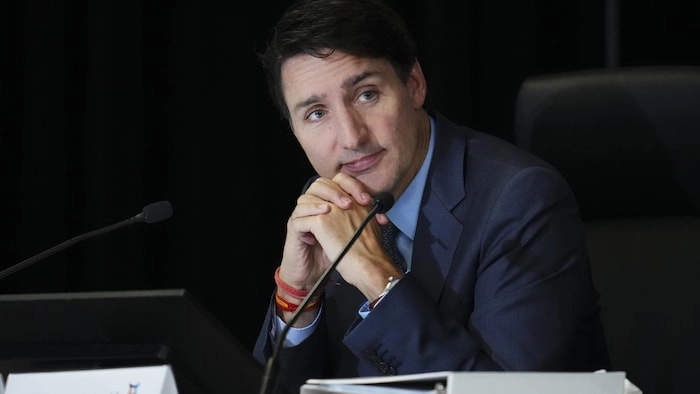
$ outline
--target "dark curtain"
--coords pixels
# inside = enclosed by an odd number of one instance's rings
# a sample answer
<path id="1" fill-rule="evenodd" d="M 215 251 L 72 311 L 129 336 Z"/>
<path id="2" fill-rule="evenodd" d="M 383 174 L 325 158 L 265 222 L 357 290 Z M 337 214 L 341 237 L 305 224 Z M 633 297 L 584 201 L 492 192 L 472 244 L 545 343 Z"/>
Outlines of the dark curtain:
<path id="1" fill-rule="evenodd" d="M 0 6 L 0 201 L 1 205 L 0 269 L 4 269 L 79 234 L 135 216 L 148 203 L 168 199 L 174 206 L 174 217 L 161 223 L 136 225 L 84 241 L 0 280 L 1 294 L 184 288 L 195 294 L 244 345 L 252 347 L 274 284 L 272 274 L 279 261 L 287 217 L 304 182 L 313 173 L 287 126 L 271 106 L 255 52 L 266 39 L 267 31 L 290 1 L 237 2 L 141 1 L 107 2 L 4 1 Z M 511 140 L 514 99 L 520 83 L 530 75 L 605 66 L 605 5 L 603 1 L 395 1 L 391 3 L 406 17 L 416 36 L 429 86 L 429 104 L 459 122 Z M 619 2 L 620 65 L 700 64 L 700 11 L 697 1 L 628 1 Z"/>

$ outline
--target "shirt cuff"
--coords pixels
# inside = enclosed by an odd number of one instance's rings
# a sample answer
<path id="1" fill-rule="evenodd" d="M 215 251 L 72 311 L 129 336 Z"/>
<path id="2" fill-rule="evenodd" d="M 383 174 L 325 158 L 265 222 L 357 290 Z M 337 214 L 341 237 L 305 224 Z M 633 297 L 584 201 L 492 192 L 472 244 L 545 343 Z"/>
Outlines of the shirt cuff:
<path id="1" fill-rule="evenodd" d="M 319 317 L 321 314 L 321 309 L 324 305 L 321 305 L 314 321 L 309 325 L 305 327 L 290 327 L 286 334 L 286 335 L 283 347 L 290 347 L 295 346 L 301 343 L 311 335 L 319 323 Z M 276 342 L 283 329 L 285 328 L 286 324 L 282 318 L 281 318 L 275 313 L 273 321 L 271 333 L 271 337 L 274 342 Z"/>

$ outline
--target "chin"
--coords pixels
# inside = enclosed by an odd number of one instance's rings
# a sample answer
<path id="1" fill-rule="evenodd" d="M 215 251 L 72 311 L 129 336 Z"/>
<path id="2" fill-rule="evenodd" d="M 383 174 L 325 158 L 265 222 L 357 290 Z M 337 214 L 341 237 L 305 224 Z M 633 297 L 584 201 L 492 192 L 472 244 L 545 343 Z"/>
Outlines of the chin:
<path id="1" fill-rule="evenodd" d="M 375 195 L 380 192 L 386 191 L 390 191 L 390 189 L 387 185 L 386 179 L 379 177 L 375 174 L 371 174 L 373 175 L 361 176 L 356 178 L 361 181 L 367 188 L 371 195 Z"/>

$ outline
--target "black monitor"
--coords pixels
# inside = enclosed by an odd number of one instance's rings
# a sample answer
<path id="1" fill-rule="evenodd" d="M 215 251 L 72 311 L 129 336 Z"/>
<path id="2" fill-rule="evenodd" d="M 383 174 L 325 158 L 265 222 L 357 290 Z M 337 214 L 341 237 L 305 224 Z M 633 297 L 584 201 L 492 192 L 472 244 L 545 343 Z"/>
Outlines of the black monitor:
<path id="1" fill-rule="evenodd" d="M 5 379 L 11 372 L 35 372 L 156 365 L 168 364 L 172 367 L 179 394 L 258 393 L 264 370 L 248 350 L 208 312 L 194 296 L 182 289 L 134 291 L 0 295 L 0 371 Z"/>

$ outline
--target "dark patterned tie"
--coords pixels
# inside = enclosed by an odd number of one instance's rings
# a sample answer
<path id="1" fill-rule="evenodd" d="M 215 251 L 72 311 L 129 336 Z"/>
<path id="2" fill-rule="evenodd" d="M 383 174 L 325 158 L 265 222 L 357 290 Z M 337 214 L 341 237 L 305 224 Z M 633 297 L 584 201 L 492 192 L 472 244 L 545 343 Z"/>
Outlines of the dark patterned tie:
<path id="1" fill-rule="evenodd" d="M 399 231 L 397 227 L 390 221 L 382 227 L 382 246 L 389 256 L 398 267 L 405 273 L 407 268 L 406 263 L 403 257 L 400 253 L 396 245 L 396 236 Z"/>

